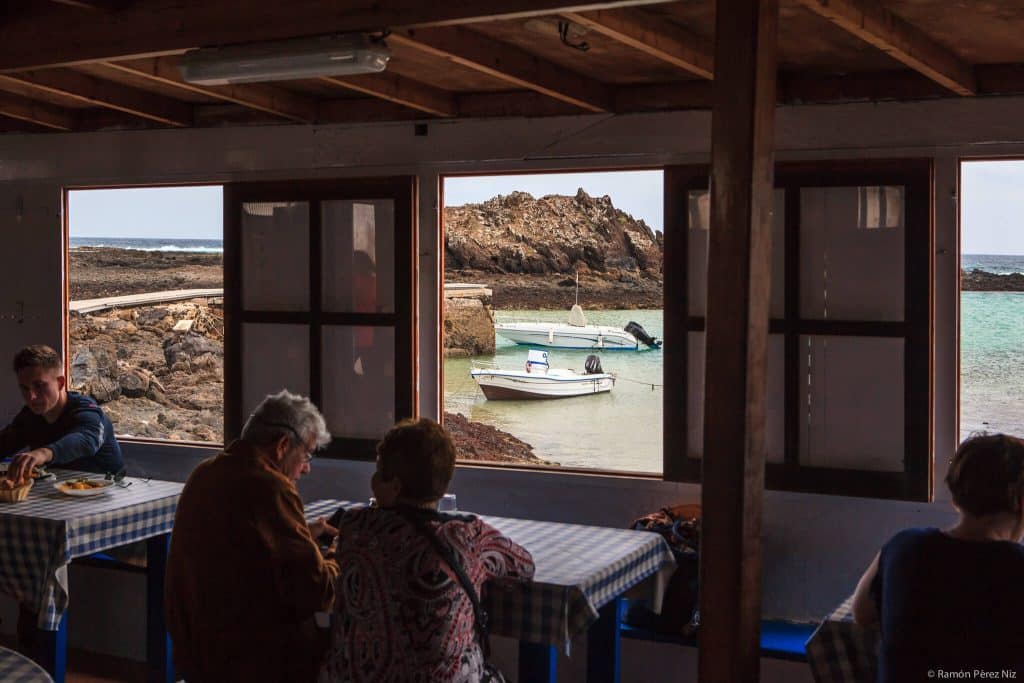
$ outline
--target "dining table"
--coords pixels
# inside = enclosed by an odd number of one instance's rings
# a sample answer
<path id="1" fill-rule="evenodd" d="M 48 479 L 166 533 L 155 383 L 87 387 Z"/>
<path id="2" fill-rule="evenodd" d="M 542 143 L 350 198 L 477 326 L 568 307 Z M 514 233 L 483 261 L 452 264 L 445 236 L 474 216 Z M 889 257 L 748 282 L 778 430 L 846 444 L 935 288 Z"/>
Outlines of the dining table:
<path id="1" fill-rule="evenodd" d="M 19 653 L 0 646 L 0 680 L 4 683 L 53 683 L 53 679 L 47 671 L 30 659 Z"/>
<path id="2" fill-rule="evenodd" d="M 880 633 L 877 627 L 864 627 L 853 622 L 852 595 L 828 614 L 806 643 L 806 652 L 809 666 L 816 683 L 872 683 L 876 680 L 877 655 Z"/>
<path id="3" fill-rule="evenodd" d="M 519 640 L 519 681 L 554 682 L 557 677 L 557 660 L 560 651 L 569 651 L 573 639 L 585 632 L 587 639 L 587 681 L 594 683 L 618 683 L 620 668 L 620 614 L 623 594 L 654 575 L 672 570 L 676 561 L 661 535 L 646 532 L 578 524 L 480 515 L 483 520 L 531 553 L 535 564 L 535 579 L 529 583 L 502 583 L 498 589 L 486 591 L 484 602 L 491 634 Z M 330 515 L 340 507 L 357 508 L 365 504 L 338 500 L 318 500 L 305 505 L 307 520 Z"/>
<path id="4" fill-rule="evenodd" d="M 37 615 L 37 640 L 42 644 L 39 661 L 57 683 L 64 683 L 66 671 L 67 626 L 73 599 L 68 577 L 68 566 L 77 559 L 102 557 L 106 551 L 144 541 L 146 548 L 146 615 L 148 680 L 166 683 L 174 680 L 163 607 L 163 585 L 170 535 L 183 483 L 146 479 L 128 478 L 110 483 L 92 495 L 69 495 L 58 489 L 57 484 L 83 478 L 104 480 L 103 475 L 69 470 L 52 469 L 50 478 L 37 480 L 24 501 L 0 504 L 0 582 L 0 592 L 10 596 Z"/>

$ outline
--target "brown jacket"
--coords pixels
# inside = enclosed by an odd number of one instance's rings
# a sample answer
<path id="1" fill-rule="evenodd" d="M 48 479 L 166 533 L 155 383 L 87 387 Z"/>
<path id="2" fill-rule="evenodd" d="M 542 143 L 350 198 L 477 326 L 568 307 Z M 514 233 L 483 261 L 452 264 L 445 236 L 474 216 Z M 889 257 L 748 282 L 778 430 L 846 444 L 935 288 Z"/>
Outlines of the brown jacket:
<path id="1" fill-rule="evenodd" d="M 300 499 L 292 482 L 274 469 L 246 442 L 236 441 L 222 453 L 201 463 L 190 476 L 178 505 L 166 572 L 166 612 L 176 668 L 192 683 L 244 681 L 248 683 L 313 680 L 318 666 L 313 614 L 332 607 L 337 563 L 325 559 L 309 533 Z"/>

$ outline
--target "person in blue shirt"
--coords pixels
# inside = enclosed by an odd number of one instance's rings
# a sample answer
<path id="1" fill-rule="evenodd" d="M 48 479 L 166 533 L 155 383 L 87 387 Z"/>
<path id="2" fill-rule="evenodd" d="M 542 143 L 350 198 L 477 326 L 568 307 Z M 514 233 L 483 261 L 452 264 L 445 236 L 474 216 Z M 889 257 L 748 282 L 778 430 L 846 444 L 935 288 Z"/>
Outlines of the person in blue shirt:
<path id="1" fill-rule="evenodd" d="M 52 348 L 44 345 L 33 345 L 22 349 L 14 356 L 13 367 L 25 406 L 0 433 L 0 457 L 14 456 L 8 470 L 8 478 L 16 481 L 28 477 L 33 468 L 44 465 L 100 473 L 118 473 L 124 469 L 123 457 L 110 420 L 91 397 L 67 390 L 62 359 Z"/>
<path id="2" fill-rule="evenodd" d="M 1024 548 L 1020 544 L 1024 531 L 1024 441 L 1006 434 L 972 436 L 961 445 L 951 461 L 946 481 L 960 519 L 950 529 L 917 528 L 900 531 L 884 545 L 859 582 L 853 600 L 853 614 L 858 625 L 879 625 L 881 633 L 877 683 L 923 681 L 933 678 L 1024 678 L 1024 629 L 1020 628 L 1024 607 Z"/>

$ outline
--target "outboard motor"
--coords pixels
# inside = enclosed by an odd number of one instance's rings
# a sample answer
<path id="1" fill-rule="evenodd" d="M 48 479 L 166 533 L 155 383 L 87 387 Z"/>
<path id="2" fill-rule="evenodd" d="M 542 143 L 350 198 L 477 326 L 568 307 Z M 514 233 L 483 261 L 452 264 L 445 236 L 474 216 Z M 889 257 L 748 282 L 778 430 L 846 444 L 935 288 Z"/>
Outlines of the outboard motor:
<path id="1" fill-rule="evenodd" d="M 642 343 L 651 348 L 660 349 L 663 343 L 647 333 L 641 325 L 631 320 L 624 328 L 625 331 L 632 335 Z"/>
<path id="2" fill-rule="evenodd" d="M 603 374 L 603 371 L 599 357 L 593 354 L 587 356 L 585 363 L 585 368 L 586 374 Z"/>

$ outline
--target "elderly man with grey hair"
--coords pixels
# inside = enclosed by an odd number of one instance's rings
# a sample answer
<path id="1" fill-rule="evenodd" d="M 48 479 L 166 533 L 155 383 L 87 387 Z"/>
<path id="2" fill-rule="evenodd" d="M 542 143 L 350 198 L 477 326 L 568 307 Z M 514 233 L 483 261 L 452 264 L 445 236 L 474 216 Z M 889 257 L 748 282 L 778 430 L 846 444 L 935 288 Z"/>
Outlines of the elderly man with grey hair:
<path id="1" fill-rule="evenodd" d="M 178 504 L 166 574 L 166 613 L 176 667 L 189 683 L 244 681 L 312 681 L 316 676 L 325 644 L 315 628 L 314 613 L 331 609 L 338 566 L 330 552 L 325 558 L 314 539 L 323 533 L 336 534 L 322 519 L 308 526 L 294 482 L 309 471 L 313 452 L 330 439 L 323 417 L 308 399 L 283 391 L 265 398 L 246 421 L 241 437 L 219 454 L 197 466 L 186 484 Z"/>

